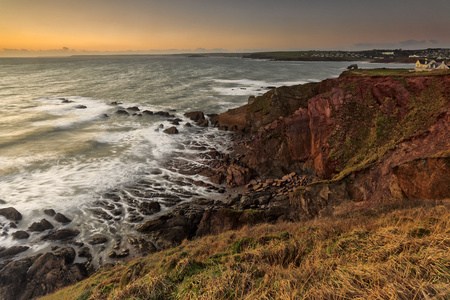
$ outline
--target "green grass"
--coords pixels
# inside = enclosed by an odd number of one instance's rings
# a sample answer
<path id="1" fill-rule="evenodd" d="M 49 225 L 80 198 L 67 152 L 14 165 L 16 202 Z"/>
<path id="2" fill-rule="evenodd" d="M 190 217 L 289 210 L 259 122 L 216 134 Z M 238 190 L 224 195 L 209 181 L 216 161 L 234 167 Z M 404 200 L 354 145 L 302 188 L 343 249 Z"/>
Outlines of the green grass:
<path id="1" fill-rule="evenodd" d="M 173 249 L 156 253 L 127 264 L 101 270 L 86 280 L 42 299 L 245 299 L 444 299 L 450 292 L 450 260 L 448 254 L 450 243 L 450 200 L 439 203 L 432 203 L 416 201 L 390 203 L 360 210 L 340 210 L 345 212 L 339 215 L 321 217 L 307 222 L 293 223 L 266 224 L 186 242 Z"/>

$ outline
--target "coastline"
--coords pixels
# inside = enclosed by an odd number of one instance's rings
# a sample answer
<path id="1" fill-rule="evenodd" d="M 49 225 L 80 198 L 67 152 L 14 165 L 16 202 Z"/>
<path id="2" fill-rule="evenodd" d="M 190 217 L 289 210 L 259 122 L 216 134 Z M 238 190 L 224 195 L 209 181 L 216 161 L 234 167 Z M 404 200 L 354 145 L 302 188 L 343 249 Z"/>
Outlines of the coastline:
<path id="1" fill-rule="evenodd" d="M 447 199 L 449 190 L 441 190 L 444 194 L 427 194 L 428 188 L 407 194 L 408 182 L 402 182 L 402 169 L 419 159 L 428 159 L 430 165 L 436 162 L 448 160 L 448 132 L 442 143 L 434 137 L 442 138 L 445 133 L 442 128 L 448 125 L 448 104 L 437 108 L 447 107 L 447 111 L 439 112 L 434 129 L 424 128 L 430 132 L 412 131 L 409 137 L 395 141 L 395 146 L 378 157 L 381 170 L 388 154 L 389 168 L 398 170 L 388 176 L 397 176 L 397 186 L 386 187 L 382 177 L 373 188 L 367 182 L 380 171 L 372 168 L 374 161 L 369 161 L 362 165 L 341 163 L 339 172 L 335 161 L 325 159 L 334 149 L 327 149 L 328 153 L 318 151 L 331 134 L 332 122 L 337 122 L 326 109 L 331 105 L 339 107 L 348 92 L 356 93 L 355 100 L 371 85 L 377 85 L 379 97 L 393 96 L 399 106 L 397 112 L 402 119 L 407 115 L 399 109 L 406 105 L 400 101 L 408 101 L 403 90 L 399 91 L 392 76 L 375 79 L 371 76 L 367 79 L 348 72 L 335 79 L 293 87 L 283 87 L 272 90 L 262 96 L 250 99 L 247 105 L 210 118 L 199 112 L 189 117 L 199 126 L 207 121 L 221 129 L 233 130 L 236 134 L 234 142 L 240 151 L 226 155 L 212 149 L 207 155 L 207 163 L 200 172 L 215 184 L 225 184 L 229 191 L 224 200 L 216 199 L 198 199 L 178 205 L 171 211 L 137 226 L 136 230 L 145 238 L 138 237 L 127 240 L 142 255 L 173 247 L 185 241 L 264 223 L 303 221 L 341 209 L 358 209 L 376 206 L 381 196 L 407 198 L 420 196 L 432 199 Z M 70 278 L 70 282 L 61 282 L 65 285 L 74 283 L 94 270 L 72 263 L 76 254 L 70 245 L 54 252 L 23 259 L 11 272 L 21 274 L 33 264 L 35 269 L 46 265 L 63 266 L 65 277 Z M 56 284 L 57 280 L 48 282 L 41 278 L 39 283 L 48 285 L 46 290 L 40 292 L 47 293 L 61 287 Z M 411 154 L 396 160 L 395 154 L 400 149 L 408 149 Z M 311 148 L 299 153 L 291 150 L 307 143 Z M 408 79 L 419 88 L 421 79 Z M 318 140 L 307 142 L 314 134 L 321 136 Z M 425 148 L 416 147 L 417 143 L 429 143 Z M 444 86 L 448 86 L 448 74 L 439 80 L 446 80 Z M 1 274 L 2 279 L 13 275 L 9 273 Z M 338 87 L 344 83 L 348 86 L 339 91 Z M 298 124 L 309 124 L 307 130 Z M 348 203 L 360 203 L 352 208 Z M 35 292 L 32 287 L 25 292 Z M 346 128 L 340 122 L 338 128 Z M 395 194 L 400 187 L 403 192 Z M 423 79 L 433 75 L 425 74 Z M 301 137 L 296 141 L 293 136 Z M 403 171 L 404 176 L 408 175 L 407 171 Z M 8 280 L 4 283 L 14 283 Z"/>

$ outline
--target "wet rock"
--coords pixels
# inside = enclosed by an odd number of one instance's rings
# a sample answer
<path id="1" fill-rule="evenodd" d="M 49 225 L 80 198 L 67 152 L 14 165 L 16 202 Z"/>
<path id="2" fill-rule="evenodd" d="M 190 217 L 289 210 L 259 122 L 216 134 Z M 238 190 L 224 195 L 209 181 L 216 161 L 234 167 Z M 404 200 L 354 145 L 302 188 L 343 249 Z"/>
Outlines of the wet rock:
<path id="1" fill-rule="evenodd" d="M 6 201 L 1 199 L 0 200 L 0 205 L 5 204 L 6 204 Z"/>
<path id="2" fill-rule="evenodd" d="M 116 255 L 117 258 L 123 258 L 128 256 L 130 252 L 130 250 L 128 249 L 121 249 Z"/>
<path id="3" fill-rule="evenodd" d="M 71 220 L 64 215 L 60 213 L 57 213 L 54 217 L 55 220 L 60 223 L 66 224 L 71 222 L 73 220 Z"/>
<path id="4" fill-rule="evenodd" d="M 147 202 L 141 202 L 138 209 L 139 212 L 145 215 L 150 215 L 158 212 L 161 210 L 161 206 L 158 202 L 154 201 L 149 201 Z"/>
<path id="5" fill-rule="evenodd" d="M 75 102 L 67 99 L 63 99 L 62 102 L 63 103 L 68 104 L 66 103 L 71 103 Z"/>
<path id="6" fill-rule="evenodd" d="M 134 215 L 130 215 L 127 219 L 127 221 L 133 223 L 137 223 L 141 222 L 144 218 L 142 216 L 136 215 L 132 214 Z"/>
<path id="7" fill-rule="evenodd" d="M 9 225 L 10 228 L 17 228 L 17 227 L 16 223 L 12 222 L 10 222 Z"/>
<path id="8" fill-rule="evenodd" d="M 155 114 L 153 115 L 157 115 L 166 117 L 170 117 L 171 115 L 167 112 L 162 111 L 158 111 L 153 113 Z"/>
<path id="9" fill-rule="evenodd" d="M 192 123 L 191 125 L 188 121 L 187 124 L 186 122 L 184 126 L 187 127 L 192 127 Z"/>
<path id="10" fill-rule="evenodd" d="M 121 102 L 114 101 L 110 103 L 112 104 L 110 105 L 115 105 L 116 106 L 122 104 Z"/>
<path id="11" fill-rule="evenodd" d="M 35 222 L 27 229 L 30 231 L 37 232 L 41 232 L 46 230 L 53 229 L 54 227 L 50 222 L 45 219 L 43 219 L 39 222 Z"/>
<path id="12" fill-rule="evenodd" d="M 30 235 L 31 234 L 29 234 L 25 231 L 17 231 L 12 234 L 13 239 L 19 240 L 22 239 L 28 239 Z"/>
<path id="13" fill-rule="evenodd" d="M 1 248 L 0 246 L 0 258 L 3 258 L 12 257 L 29 249 L 29 247 L 25 246 L 11 246 L 13 247 L 5 248 Z"/>
<path id="14" fill-rule="evenodd" d="M 113 219 L 113 217 L 109 214 L 103 210 L 101 209 L 93 209 L 92 212 L 95 216 L 101 219 L 108 221 Z"/>
<path id="15" fill-rule="evenodd" d="M 173 126 L 169 128 L 164 130 L 163 132 L 167 134 L 177 134 L 179 133 L 176 127 Z"/>
<path id="16" fill-rule="evenodd" d="M 71 247 L 64 247 L 66 248 L 62 248 L 54 252 L 54 254 L 55 256 L 63 258 L 65 263 L 68 264 L 72 263 L 75 260 L 76 254 L 75 250 Z"/>
<path id="17" fill-rule="evenodd" d="M 88 107 L 84 105 L 78 105 L 74 107 L 77 109 L 85 109 Z"/>
<path id="18" fill-rule="evenodd" d="M 129 114 L 126 110 L 120 109 L 122 110 L 118 110 L 117 109 L 116 114 L 120 115 L 124 115 L 128 116 Z"/>
<path id="19" fill-rule="evenodd" d="M 74 229 L 61 229 L 54 232 L 52 232 L 42 237 L 41 240 L 60 241 L 68 240 L 72 239 L 81 233 L 79 232 L 81 231 Z"/>
<path id="20" fill-rule="evenodd" d="M 92 237 L 88 242 L 90 245 L 94 245 L 103 244 L 109 241 L 109 238 L 103 235 L 100 235 L 100 234 Z"/>
<path id="21" fill-rule="evenodd" d="M 154 114 L 153 111 L 145 110 L 141 113 L 144 115 L 153 115 Z"/>
<path id="22" fill-rule="evenodd" d="M 114 251 L 112 251 L 108 253 L 108 257 L 111 258 L 116 258 L 117 257 L 117 253 Z"/>
<path id="23" fill-rule="evenodd" d="M 209 123 L 208 120 L 204 119 L 203 120 L 199 120 L 196 124 L 201 127 L 208 127 Z"/>
<path id="24" fill-rule="evenodd" d="M 4 208 L 0 209 L 0 215 L 1 215 L 10 220 L 15 221 L 19 221 L 22 219 L 22 215 L 13 207 L 7 207 L 9 208 Z"/>
<path id="25" fill-rule="evenodd" d="M 203 112 L 199 111 L 195 111 L 191 112 L 188 112 L 184 114 L 184 116 L 190 119 L 195 122 L 198 122 L 200 120 L 205 120 L 205 116 Z"/>
<path id="26" fill-rule="evenodd" d="M 139 107 L 135 106 L 131 107 L 128 107 L 127 110 L 137 112 L 135 111 L 140 111 Z"/>
<path id="27" fill-rule="evenodd" d="M 79 249 L 78 254 L 79 257 L 83 257 L 88 259 L 89 260 L 93 259 L 92 258 L 92 254 L 90 252 L 90 248 L 88 247 L 83 247 Z"/>
<path id="28" fill-rule="evenodd" d="M 44 212 L 45 214 L 52 217 L 55 216 L 56 213 L 54 209 L 45 209 Z"/>
<path id="29" fill-rule="evenodd" d="M 4 267 L 0 273 L 0 299 L 33 299 L 55 291 L 68 285 L 73 284 L 87 277 L 87 272 L 85 267 L 80 264 L 72 264 L 74 253 L 73 249 L 63 248 L 56 253 L 46 253 L 11 262 Z"/>

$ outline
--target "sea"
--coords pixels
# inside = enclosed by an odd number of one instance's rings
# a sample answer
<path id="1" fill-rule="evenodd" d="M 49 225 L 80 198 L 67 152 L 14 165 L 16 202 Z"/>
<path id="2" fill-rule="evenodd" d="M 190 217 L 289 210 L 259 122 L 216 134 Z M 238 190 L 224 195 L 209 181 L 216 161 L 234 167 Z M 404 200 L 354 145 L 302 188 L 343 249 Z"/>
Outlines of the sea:
<path id="1" fill-rule="evenodd" d="M 297 62 L 258 60 L 228 57 L 130 56 L 102 56 L 88 57 L 79 56 L 56 58 L 0 58 L 0 208 L 15 207 L 22 215 L 23 219 L 14 226 L 0 215 L 0 248 L 21 245 L 31 247 L 17 257 L 49 250 L 55 243 L 41 240 L 42 232 L 30 232 L 30 238 L 21 240 L 12 239 L 15 231 L 28 229 L 32 223 L 47 219 L 57 228 L 76 228 L 82 232 L 75 239 L 80 244 L 86 243 L 90 237 L 99 234 L 111 237 L 110 243 L 135 232 L 136 225 L 163 213 L 179 203 L 198 198 L 219 197 L 220 187 L 202 186 L 189 183 L 208 179 L 192 172 L 181 172 L 173 161 L 189 161 L 195 165 L 201 157 L 201 152 L 213 149 L 226 153 L 232 150 L 231 134 L 213 127 L 183 126 L 189 121 L 183 113 L 200 110 L 206 114 L 216 114 L 246 104 L 250 95 L 261 95 L 274 87 L 312 82 L 338 77 L 350 63 L 346 62 Z M 160 203 L 161 211 L 152 215 L 138 214 L 129 202 L 109 201 L 105 195 L 115 194 L 137 202 L 145 195 Z M 164 134 L 163 129 L 173 126 L 169 118 L 158 115 L 139 115 L 143 110 L 168 112 L 175 118 L 181 119 L 177 135 Z M 59 224 L 43 213 L 43 209 L 52 209 L 73 220 L 68 224 Z M 356 62 L 360 68 L 413 68 L 404 64 L 379 64 Z M 138 106 L 137 115 L 120 115 L 115 111 Z"/>

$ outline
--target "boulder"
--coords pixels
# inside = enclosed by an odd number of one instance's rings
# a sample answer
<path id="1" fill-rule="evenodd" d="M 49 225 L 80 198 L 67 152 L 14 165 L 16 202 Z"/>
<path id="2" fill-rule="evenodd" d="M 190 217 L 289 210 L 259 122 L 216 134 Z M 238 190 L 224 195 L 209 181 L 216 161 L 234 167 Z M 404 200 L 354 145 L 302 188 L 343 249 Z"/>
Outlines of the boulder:
<path id="1" fill-rule="evenodd" d="M 121 110 L 117 110 L 116 113 L 116 114 L 120 115 L 124 115 L 128 116 L 129 114 L 126 110 L 120 109 Z"/>
<path id="2" fill-rule="evenodd" d="M 64 215 L 60 213 L 57 213 L 54 217 L 54 218 L 56 221 L 64 224 L 69 223 L 72 221 Z"/>
<path id="3" fill-rule="evenodd" d="M 59 241 L 63 241 L 72 239 L 81 233 L 79 232 L 81 231 L 74 229 L 61 229 L 54 232 L 47 234 L 40 239 L 42 240 Z"/>
<path id="4" fill-rule="evenodd" d="M 195 111 L 191 112 L 188 112 L 184 114 L 184 116 L 190 119 L 195 122 L 197 122 L 201 120 L 205 120 L 205 116 L 203 112 L 199 111 Z"/>
<path id="5" fill-rule="evenodd" d="M 166 129 L 163 132 L 167 134 L 177 134 L 179 133 L 177 128 L 174 126 L 171 127 Z"/>
<path id="6" fill-rule="evenodd" d="M 28 229 L 29 231 L 40 232 L 51 229 L 55 228 L 54 227 L 50 222 L 45 219 L 43 219 L 39 222 L 34 222 Z"/>
<path id="7" fill-rule="evenodd" d="M 45 214 L 52 217 L 55 216 L 56 213 L 54 209 L 45 209 L 44 212 Z"/>
<path id="8" fill-rule="evenodd" d="M 154 201 L 150 201 L 146 202 L 141 202 L 138 209 L 140 213 L 144 214 L 145 215 L 150 215 L 158 212 L 161 210 L 161 206 L 158 202 Z"/>
<path id="9" fill-rule="evenodd" d="M 19 240 L 22 239 L 28 239 L 30 235 L 31 234 L 29 234 L 25 231 L 19 230 L 21 231 L 17 231 L 12 234 L 13 239 Z"/>
<path id="10" fill-rule="evenodd" d="M 87 242 L 91 245 L 94 245 L 103 244 L 109 241 L 109 238 L 103 235 L 99 234 L 98 234 L 94 236 Z"/>
<path id="11" fill-rule="evenodd" d="M 0 215 L 1 215 L 10 220 L 15 221 L 19 221 L 22 219 L 22 215 L 13 207 L 7 207 L 9 208 L 4 208 L 0 209 Z"/>
<path id="12" fill-rule="evenodd" d="M 27 246 L 11 246 L 13 247 L 5 248 L 0 248 L 0 259 L 3 258 L 5 258 L 12 257 L 29 249 L 29 247 Z"/>

